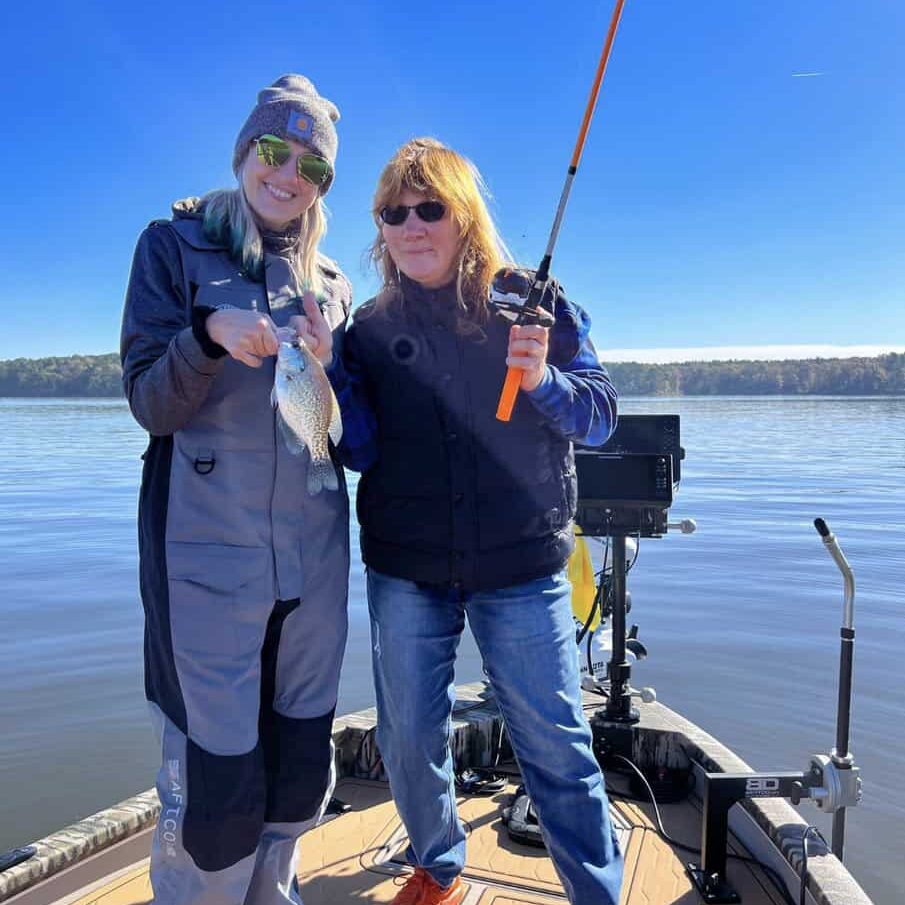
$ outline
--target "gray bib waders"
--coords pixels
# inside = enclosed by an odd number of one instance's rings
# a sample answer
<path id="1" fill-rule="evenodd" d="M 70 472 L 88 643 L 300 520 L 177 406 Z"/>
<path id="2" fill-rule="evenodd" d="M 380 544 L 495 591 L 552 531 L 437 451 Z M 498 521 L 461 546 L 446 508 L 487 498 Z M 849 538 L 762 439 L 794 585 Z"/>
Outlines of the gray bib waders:
<path id="1" fill-rule="evenodd" d="M 162 810 L 152 849 L 151 878 L 157 904 L 169 905 L 271 905 L 300 901 L 295 876 L 298 836 L 321 817 L 333 785 L 332 720 L 346 635 L 349 556 L 348 501 L 340 468 L 340 492 L 324 491 L 312 498 L 306 491 L 308 456 L 292 456 L 279 433 L 270 399 L 275 359 L 254 370 L 228 357 L 211 381 L 205 400 L 187 423 L 167 438 L 154 438 L 145 461 L 140 518 L 143 600 L 147 615 L 146 664 L 148 695 L 161 740 L 163 758 L 157 784 Z M 246 279 L 223 251 L 202 238 L 199 220 L 186 219 L 171 224 L 179 238 L 185 297 L 195 305 L 228 305 L 268 313 L 279 327 L 302 312 L 299 289 L 286 259 L 268 253 L 264 285 Z M 327 270 L 325 314 L 332 327 L 342 327 L 351 301 L 343 279 Z M 165 354 L 179 356 L 176 340 Z"/>

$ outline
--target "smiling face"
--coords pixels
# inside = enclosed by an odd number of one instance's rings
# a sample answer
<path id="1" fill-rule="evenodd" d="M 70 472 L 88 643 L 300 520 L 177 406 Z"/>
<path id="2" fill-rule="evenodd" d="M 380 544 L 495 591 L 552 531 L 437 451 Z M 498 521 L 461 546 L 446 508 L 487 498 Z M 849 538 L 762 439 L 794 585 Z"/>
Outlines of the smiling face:
<path id="1" fill-rule="evenodd" d="M 293 152 L 285 163 L 278 167 L 267 166 L 258 159 L 256 143 L 251 142 L 241 174 L 242 185 L 247 200 L 260 223 L 269 228 L 279 230 L 298 218 L 314 203 L 318 195 L 318 188 L 298 175 L 296 162 L 299 155 L 311 151 L 300 143 L 291 140 L 287 141 Z"/>
<path id="2" fill-rule="evenodd" d="M 401 225 L 393 226 L 385 223 L 381 224 L 382 235 L 392 260 L 401 272 L 414 281 L 428 288 L 436 288 L 450 282 L 455 277 L 461 243 L 456 225 L 448 208 L 441 220 L 430 223 L 422 221 L 414 210 L 410 210 L 407 218 Z M 404 188 L 394 204 L 412 206 L 427 200 L 433 200 L 426 195 Z"/>

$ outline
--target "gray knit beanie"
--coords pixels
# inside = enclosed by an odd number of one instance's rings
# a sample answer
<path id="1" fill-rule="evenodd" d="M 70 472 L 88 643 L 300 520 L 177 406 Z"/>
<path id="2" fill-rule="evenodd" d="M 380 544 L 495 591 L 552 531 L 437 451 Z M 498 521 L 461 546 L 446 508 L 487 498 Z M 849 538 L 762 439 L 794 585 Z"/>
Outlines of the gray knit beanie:
<path id="1" fill-rule="evenodd" d="M 252 140 L 266 134 L 275 135 L 285 140 L 294 140 L 304 144 L 334 165 L 338 142 L 334 124 L 341 116 L 333 103 L 319 95 L 313 83 L 305 77 L 297 74 L 288 74 L 280 77 L 269 87 L 259 92 L 257 103 L 240 131 L 235 144 L 233 159 L 233 171 L 237 175 Z M 332 182 L 332 174 L 321 187 L 321 195 L 326 194 Z"/>

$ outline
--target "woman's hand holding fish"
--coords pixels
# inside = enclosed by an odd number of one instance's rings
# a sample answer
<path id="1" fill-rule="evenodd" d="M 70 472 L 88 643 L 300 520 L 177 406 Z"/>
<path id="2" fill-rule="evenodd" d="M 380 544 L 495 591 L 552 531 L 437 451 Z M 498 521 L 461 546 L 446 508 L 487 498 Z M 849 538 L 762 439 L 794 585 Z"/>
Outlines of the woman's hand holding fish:
<path id="1" fill-rule="evenodd" d="M 241 309 L 225 308 L 214 311 L 208 318 L 205 325 L 211 340 L 226 349 L 233 358 L 250 367 L 256 368 L 261 366 L 263 358 L 277 354 L 279 346 L 274 325 L 270 318 L 257 312 Z"/>
<path id="2" fill-rule="evenodd" d="M 540 383 L 544 376 L 547 358 L 549 329 L 538 325 L 512 325 L 510 332 L 508 351 L 506 362 L 508 366 L 522 369 L 523 373 L 520 388 L 527 391 L 535 389 Z"/>
<path id="3" fill-rule="evenodd" d="M 318 305 L 314 294 L 310 291 L 304 293 L 302 300 L 305 314 L 292 316 L 289 321 L 289 326 L 296 330 L 299 336 L 305 343 L 307 347 L 326 368 L 332 360 L 333 350 L 332 332 Z"/>

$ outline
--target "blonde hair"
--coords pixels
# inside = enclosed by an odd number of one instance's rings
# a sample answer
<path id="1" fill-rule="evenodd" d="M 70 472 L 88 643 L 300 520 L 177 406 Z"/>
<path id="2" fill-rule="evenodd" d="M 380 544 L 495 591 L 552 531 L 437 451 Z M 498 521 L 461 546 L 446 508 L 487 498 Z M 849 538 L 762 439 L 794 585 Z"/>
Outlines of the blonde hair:
<path id="1" fill-rule="evenodd" d="M 246 198 L 242 185 L 245 161 L 242 162 L 237 175 L 239 187 L 235 189 L 215 190 L 202 197 L 204 233 L 210 240 L 226 246 L 232 256 L 253 279 L 262 280 L 264 272 L 264 252 L 262 235 L 253 211 Z M 322 198 L 319 193 L 314 202 L 302 215 L 298 239 L 290 255 L 290 265 L 304 288 L 319 295 L 323 290 L 323 278 L 317 262 L 319 245 L 326 232 L 326 213 Z"/>
<path id="2" fill-rule="evenodd" d="M 386 206 L 396 205 L 405 189 L 444 202 L 457 228 L 460 242 L 457 264 L 456 293 L 461 315 L 473 323 L 484 323 L 488 316 L 487 300 L 492 279 L 497 270 L 511 262 L 511 256 L 495 227 L 485 200 L 489 194 L 477 168 L 466 158 L 431 137 L 412 139 L 398 149 L 380 174 L 371 210 L 379 231 L 368 252 L 381 277 L 384 291 L 378 295 L 377 307 L 393 303 L 405 304 L 400 290 L 399 273 L 382 234 L 379 212 Z"/>

